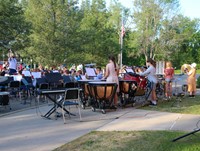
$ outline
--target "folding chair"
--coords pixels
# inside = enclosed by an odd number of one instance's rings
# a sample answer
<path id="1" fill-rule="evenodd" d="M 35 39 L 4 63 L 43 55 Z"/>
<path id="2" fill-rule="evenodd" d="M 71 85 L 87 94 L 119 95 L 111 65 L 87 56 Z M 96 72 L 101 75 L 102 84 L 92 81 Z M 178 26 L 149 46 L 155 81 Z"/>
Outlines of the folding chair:
<path id="1" fill-rule="evenodd" d="M 36 90 L 39 89 L 40 90 L 49 89 L 49 85 L 46 80 L 45 78 L 36 78 Z M 38 100 L 38 102 L 39 104 L 40 96 L 37 96 Z M 46 100 L 46 95 L 45 97 L 45 102 Z M 49 105 L 49 102 L 48 103 Z"/>
<path id="2" fill-rule="evenodd" d="M 10 91 L 11 95 L 14 95 L 16 97 L 18 93 L 18 95 L 21 102 L 21 89 L 20 91 L 21 82 L 19 81 L 10 81 L 9 86 Z"/>
<path id="3" fill-rule="evenodd" d="M 36 88 L 43 89 L 49 89 L 49 85 L 45 78 L 36 78 Z"/>
<path id="4" fill-rule="evenodd" d="M 65 92 L 64 101 L 62 103 L 62 114 L 63 116 L 64 124 L 66 124 L 65 113 L 64 108 L 68 106 L 68 107 L 73 106 L 77 106 L 78 108 L 79 113 L 80 121 L 82 120 L 81 116 L 80 105 L 80 100 L 79 95 L 80 91 L 79 93 L 79 88 L 68 88 L 68 90 L 67 88 Z M 68 114 L 70 117 L 70 112 Z"/>
<path id="5" fill-rule="evenodd" d="M 25 77 L 21 79 L 21 87 L 22 95 L 21 95 L 23 98 L 24 102 L 22 103 L 26 104 L 26 99 L 27 101 L 29 97 L 30 103 L 31 106 L 32 95 L 34 95 L 34 86 L 33 86 L 31 77 Z"/>

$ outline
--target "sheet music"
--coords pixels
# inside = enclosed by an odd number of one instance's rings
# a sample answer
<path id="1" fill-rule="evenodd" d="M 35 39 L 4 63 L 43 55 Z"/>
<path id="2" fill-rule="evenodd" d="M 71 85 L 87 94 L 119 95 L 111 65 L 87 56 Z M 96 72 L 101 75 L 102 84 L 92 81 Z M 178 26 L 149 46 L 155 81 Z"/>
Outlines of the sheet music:
<path id="1" fill-rule="evenodd" d="M 86 72 L 88 76 L 92 76 L 92 77 L 96 76 L 96 74 L 94 68 L 85 68 Z"/>
<path id="2" fill-rule="evenodd" d="M 87 80 L 88 79 L 84 76 L 86 75 L 81 75 L 81 79 L 83 80 Z"/>
<path id="3" fill-rule="evenodd" d="M 13 75 L 14 81 L 21 81 L 22 77 L 22 75 Z"/>
<path id="4" fill-rule="evenodd" d="M 127 68 L 126 71 L 129 72 L 134 73 L 134 72 L 131 68 Z"/>
<path id="5" fill-rule="evenodd" d="M 34 79 L 37 78 L 41 78 L 41 72 L 33 72 L 31 73 Z"/>
<path id="6" fill-rule="evenodd" d="M 31 76 L 31 75 L 30 71 L 25 71 L 27 70 L 23 71 L 22 70 L 22 74 L 25 76 Z"/>

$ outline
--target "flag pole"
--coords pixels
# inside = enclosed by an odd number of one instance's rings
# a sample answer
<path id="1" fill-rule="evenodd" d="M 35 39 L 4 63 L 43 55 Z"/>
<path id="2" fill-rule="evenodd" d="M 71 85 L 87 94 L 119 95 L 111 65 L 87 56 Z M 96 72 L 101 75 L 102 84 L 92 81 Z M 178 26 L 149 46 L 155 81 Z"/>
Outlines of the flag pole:
<path id="1" fill-rule="evenodd" d="M 124 29 L 123 20 L 123 10 L 122 12 L 121 22 L 121 26 L 120 39 L 120 69 L 122 69 L 122 61 L 123 55 L 122 57 L 123 49 L 123 33 L 124 35 L 123 31 L 124 33 L 123 29 L 124 31 L 123 27 Z"/>

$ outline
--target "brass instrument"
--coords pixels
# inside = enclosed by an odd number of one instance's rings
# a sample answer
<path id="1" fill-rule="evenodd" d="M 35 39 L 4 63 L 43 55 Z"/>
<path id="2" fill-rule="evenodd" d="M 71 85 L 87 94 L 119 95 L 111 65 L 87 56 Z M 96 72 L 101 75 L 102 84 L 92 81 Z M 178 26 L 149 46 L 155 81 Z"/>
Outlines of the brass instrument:
<path id="1" fill-rule="evenodd" d="M 181 67 L 181 71 L 182 73 L 186 73 L 186 71 L 190 71 L 192 68 L 193 67 L 189 64 L 183 64 Z"/>

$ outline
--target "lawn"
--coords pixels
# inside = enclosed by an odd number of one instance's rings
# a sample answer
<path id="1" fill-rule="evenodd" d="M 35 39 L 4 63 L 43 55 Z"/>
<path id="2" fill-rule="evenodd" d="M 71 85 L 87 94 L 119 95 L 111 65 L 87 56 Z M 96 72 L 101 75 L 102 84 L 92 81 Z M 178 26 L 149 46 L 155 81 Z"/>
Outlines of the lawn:
<path id="1" fill-rule="evenodd" d="M 157 111 L 170 112 L 178 113 L 195 114 L 200 114 L 200 96 L 196 96 L 195 98 L 189 98 L 188 96 L 184 96 L 186 97 L 181 98 L 181 101 L 177 99 L 174 96 L 171 100 L 167 101 L 159 101 L 157 106 L 156 107 L 152 107 L 148 106 L 140 107 L 140 109 L 153 110 Z"/>
<path id="2" fill-rule="evenodd" d="M 179 140 L 175 142 L 172 142 L 173 139 L 183 135 L 187 133 L 185 132 L 163 131 L 130 131 L 126 132 L 122 131 L 102 132 L 94 131 L 79 138 L 56 149 L 53 151 L 200 151 L 200 147 L 199 143 L 200 143 L 199 137 L 200 139 L 200 134 L 196 132 L 196 135 L 191 135 Z"/>
<path id="3" fill-rule="evenodd" d="M 94 131 L 77 139 L 58 148 L 53 151 L 200 151 L 200 132 L 196 133 L 193 135 L 188 136 L 173 143 L 172 140 L 183 135 L 189 132 L 171 131 L 110 131 L 106 132 L 102 131 Z M 144 106 L 139 108 L 142 109 L 160 111 L 171 112 L 191 114 L 200 114 L 200 96 L 196 96 L 195 98 L 189 98 L 186 96 L 181 99 L 181 101 L 174 98 L 169 101 L 159 101 L 158 106 L 154 107 Z"/>

